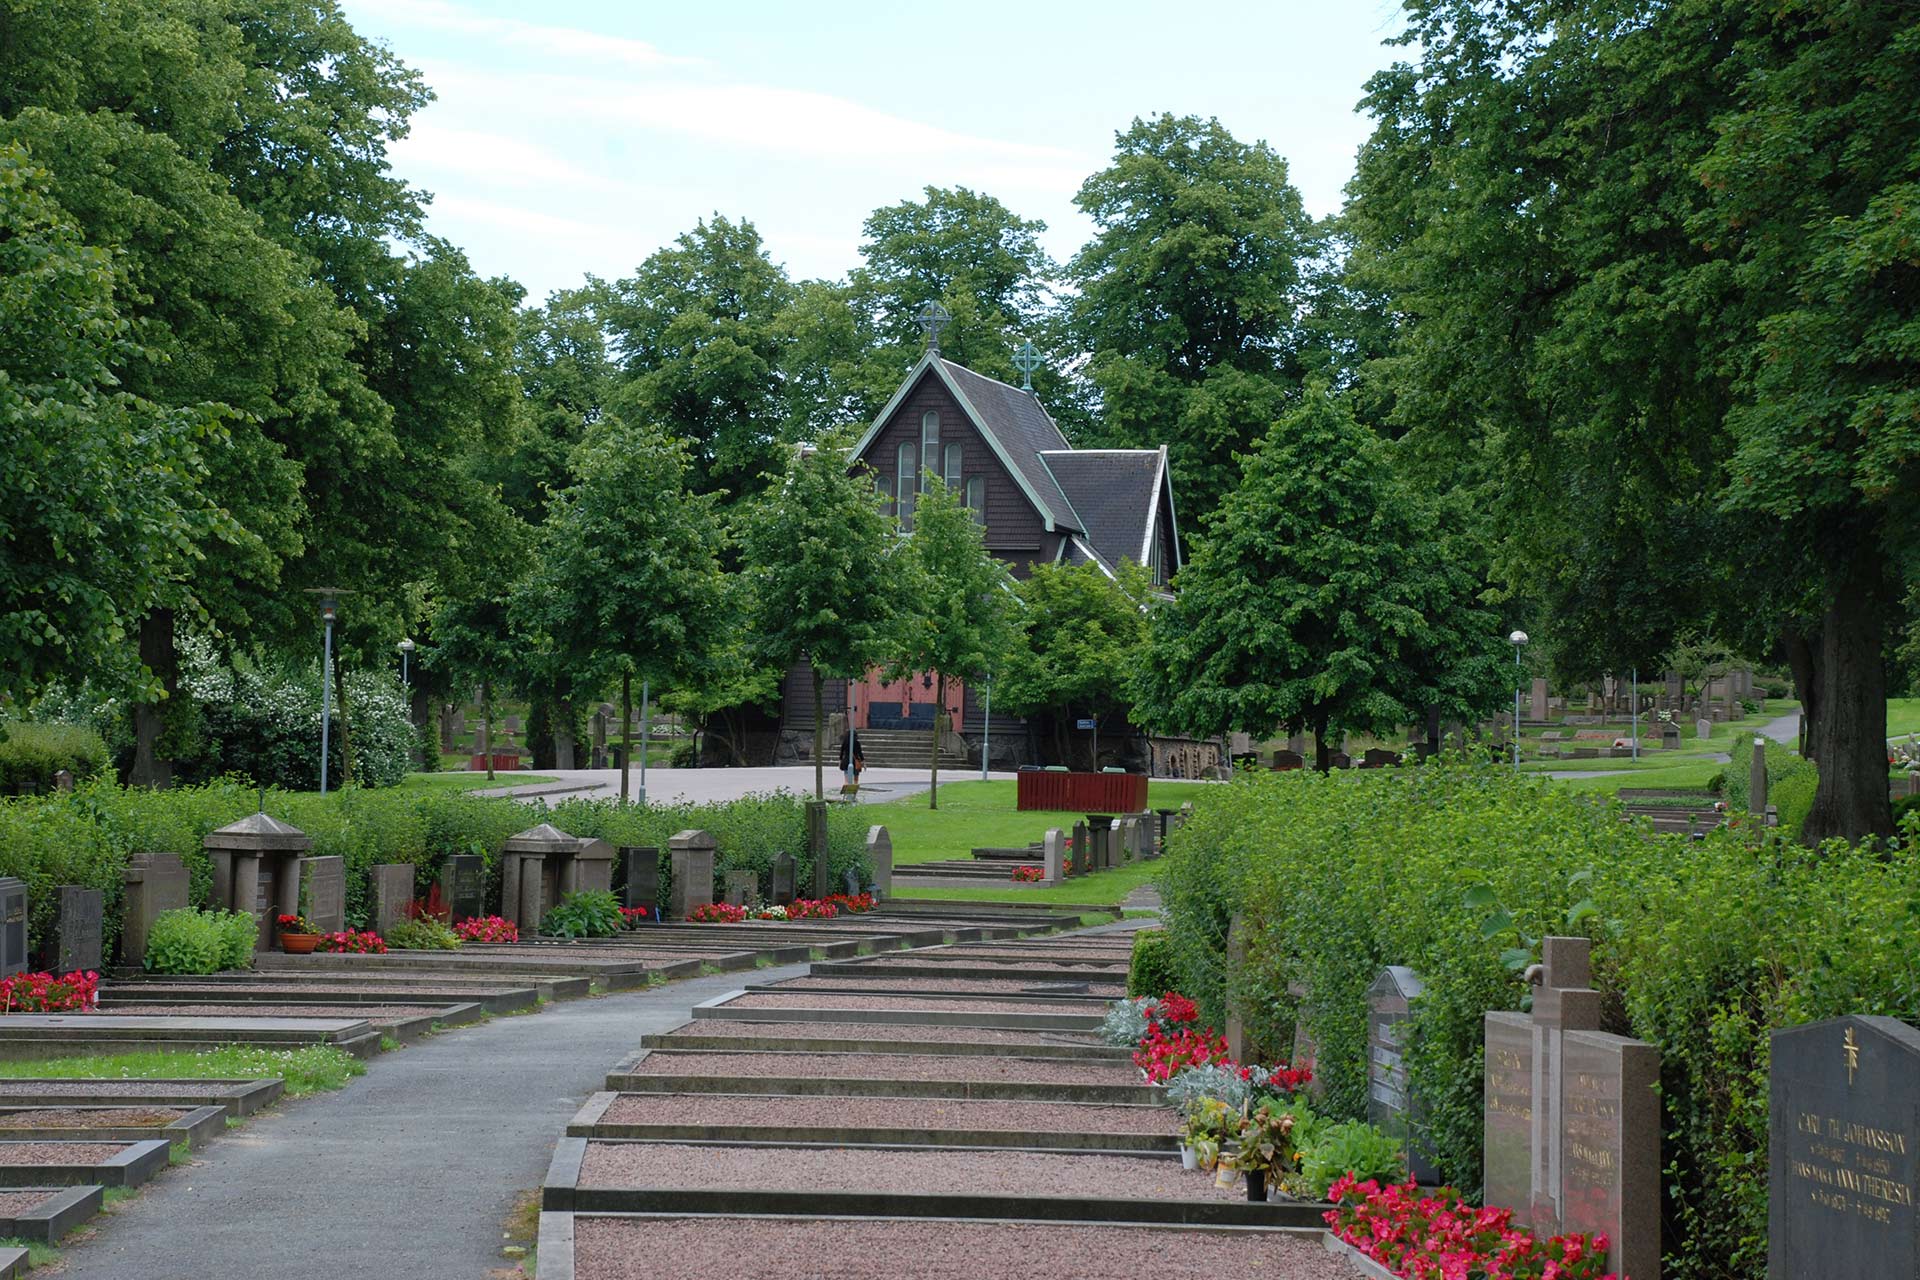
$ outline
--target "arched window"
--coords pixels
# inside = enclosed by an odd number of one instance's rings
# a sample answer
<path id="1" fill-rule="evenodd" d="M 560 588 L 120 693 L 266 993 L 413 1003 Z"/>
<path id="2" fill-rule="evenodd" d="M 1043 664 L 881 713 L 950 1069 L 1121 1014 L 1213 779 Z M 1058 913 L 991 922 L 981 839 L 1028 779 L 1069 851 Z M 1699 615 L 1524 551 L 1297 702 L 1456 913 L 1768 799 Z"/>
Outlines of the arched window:
<path id="1" fill-rule="evenodd" d="M 939 416 L 937 411 L 929 410 L 923 414 L 921 426 L 921 456 L 925 470 L 930 471 L 936 466 L 939 455 Z M 924 490 L 926 482 L 924 473 L 915 488 Z"/>
<path id="2" fill-rule="evenodd" d="M 951 443 L 945 446 L 942 476 L 944 484 L 951 490 L 958 491 L 961 486 L 961 475 L 963 455 L 963 446 L 958 443 Z"/>
<path id="3" fill-rule="evenodd" d="M 916 445 L 910 441 L 901 443 L 898 449 L 896 489 L 897 503 L 896 514 L 903 523 L 910 519 L 916 485 Z"/>
<path id="4" fill-rule="evenodd" d="M 979 475 L 966 479 L 964 491 L 966 507 L 980 523 L 985 524 L 985 489 L 984 478 Z"/>
<path id="5" fill-rule="evenodd" d="M 875 481 L 876 491 L 881 501 L 881 507 L 883 511 L 890 511 L 892 506 L 892 480 L 886 475 L 876 475 Z"/>

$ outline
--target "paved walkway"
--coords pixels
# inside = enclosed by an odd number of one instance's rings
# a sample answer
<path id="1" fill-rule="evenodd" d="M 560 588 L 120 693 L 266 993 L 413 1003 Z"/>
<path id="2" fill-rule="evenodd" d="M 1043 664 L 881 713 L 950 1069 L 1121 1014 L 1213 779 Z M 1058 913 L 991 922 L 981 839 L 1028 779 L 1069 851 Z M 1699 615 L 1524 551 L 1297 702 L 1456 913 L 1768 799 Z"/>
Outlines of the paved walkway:
<path id="1" fill-rule="evenodd" d="M 750 794 L 783 790 L 810 796 L 814 788 L 814 772 L 811 766 L 788 767 L 679 769 L 668 767 L 648 767 L 645 797 L 655 804 L 724 802 Z M 557 781 L 518 788 L 509 786 L 472 793 L 483 796 L 515 794 L 534 799 L 545 793 L 559 799 L 582 796 L 605 799 L 619 795 L 619 771 L 615 769 L 563 771 L 541 770 L 540 775 Z M 926 791 L 928 783 L 927 769 L 871 769 L 864 771 L 859 798 L 862 803 L 882 802 Z M 942 782 L 978 781 L 978 770 L 941 771 Z M 837 795 L 843 777 L 837 769 L 829 769 L 824 776 L 829 795 Z M 1009 772 L 993 772 L 988 779 L 1009 780 L 1017 776 Z M 637 793 L 641 778 L 637 769 L 630 774 L 630 785 Z M 504 783 L 511 775 L 498 775 Z"/>
<path id="2" fill-rule="evenodd" d="M 518 1196 L 538 1188 L 565 1124 L 618 1060 L 638 1047 L 642 1034 L 670 1029 L 687 1019 L 692 1005 L 755 981 L 775 981 L 807 971 L 799 966 L 689 980 L 650 991 L 565 1002 L 533 1015 L 499 1018 L 484 1026 L 455 1030 L 374 1060 L 368 1073 L 341 1091 L 289 1104 L 217 1139 L 191 1166 L 172 1170 L 98 1226 L 94 1239 L 73 1247 L 61 1275 L 69 1280 L 258 1280 L 262 1276 L 319 1274 L 423 1280 L 480 1280 L 510 1263 L 499 1255 L 503 1223 Z"/>

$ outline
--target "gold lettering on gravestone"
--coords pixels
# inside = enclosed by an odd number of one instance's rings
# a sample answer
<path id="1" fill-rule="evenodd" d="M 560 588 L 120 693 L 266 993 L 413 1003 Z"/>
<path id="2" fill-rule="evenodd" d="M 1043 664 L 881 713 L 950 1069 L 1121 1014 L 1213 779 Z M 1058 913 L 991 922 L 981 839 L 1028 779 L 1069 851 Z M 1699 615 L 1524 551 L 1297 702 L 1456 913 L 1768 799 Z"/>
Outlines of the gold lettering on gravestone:
<path id="1" fill-rule="evenodd" d="M 1858 1064 L 1859 1048 L 1853 1027 L 1846 1028 L 1843 1044 L 1843 1050 L 1848 1072 L 1848 1081 L 1850 1087 L 1853 1083 Z"/>
<path id="2" fill-rule="evenodd" d="M 1838 1213 L 1851 1213 L 1876 1223 L 1891 1224 L 1892 1208 L 1911 1209 L 1914 1205 L 1914 1186 L 1891 1176 L 1896 1170 L 1888 1155 L 1904 1157 L 1908 1154 L 1907 1135 L 1804 1110 L 1795 1115 L 1794 1130 L 1806 1137 L 1805 1155 L 1793 1158 L 1789 1166 L 1792 1177 L 1806 1184 L 1809 1202 Z"/>

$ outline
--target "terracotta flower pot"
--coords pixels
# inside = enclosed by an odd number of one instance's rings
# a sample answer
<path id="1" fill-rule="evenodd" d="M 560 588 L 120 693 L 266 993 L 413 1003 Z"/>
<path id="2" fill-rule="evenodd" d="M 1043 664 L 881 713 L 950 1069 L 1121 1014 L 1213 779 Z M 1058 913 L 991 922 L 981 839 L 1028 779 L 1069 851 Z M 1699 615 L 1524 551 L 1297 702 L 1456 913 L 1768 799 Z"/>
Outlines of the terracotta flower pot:
<path id="1" fill-rule="evenodd" d="M 321 935 L 317 933 L 291 933 L 283 932 L 278 935 L 278 940 L 283 953 L 301 955 L 314 953 L 321 939 Z"/>

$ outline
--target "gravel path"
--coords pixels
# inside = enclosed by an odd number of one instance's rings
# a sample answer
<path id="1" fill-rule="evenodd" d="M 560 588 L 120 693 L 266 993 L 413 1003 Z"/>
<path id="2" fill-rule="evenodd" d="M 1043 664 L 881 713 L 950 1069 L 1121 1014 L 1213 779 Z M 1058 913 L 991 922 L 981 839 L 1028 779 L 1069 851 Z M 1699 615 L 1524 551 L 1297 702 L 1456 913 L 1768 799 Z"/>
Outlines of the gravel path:
<path id="1" fill-rule="evenodd" d="M 41 1142 L 0 1142 L 0 1166 L 80 1165 L 100 1163 L 128 1149 L 128 1143 Z"/>
<path id="2" fill-rule="evenodd" d="M 899 996 L 819 992 L 811 994 L 752 993 L 727 1002 L 726 1008 L 848 1010 L 875 1010 L 932 1012 L 1069 1014 L 1073 1015 L 1104 1014 L 1108 1002 L 1092 999 L 1076 1002 L 1037 1002 L 994 1000 L 930 999 Z"/>
<path id="3" fill-rule="evenodd" d="M 859 1039 L 871 1041 L 955 1043 L 1034 1044 L 1098 1046 L 1100 1042 L 1092 1032 L 1059 1032 L 906 1024 L 804 1022 L 794 1023 L 751 1022 L 716 1019 L 698 1019 L 668 1034 L 672 1036 L 720 1036 L 744 1039 Z"/>
<path id="4" fill-rule="evenodd" d="M 652 1219 L 576 1218 L 575 1280 L 791 1280 L 797 1273 L 821 1280 L 980 1280 L 1060 1280 L 1067 1277 L 1140 1276 L 1163 1280 L 1205 1280 L 1257 1276 L 1267 1280 L 1352 1280 L 1354 1273 L 1313 1239 L 1269 1234 L 1223 1234 L 1152 1228 L 925 1221 L 822 1221 L 730 1218 Z"/>
<path id="5" fill-rule="evenodd" d="M 994 978 L 970 979 L 914 977 L 896 977 L 877 973 L 870 978 L 862 976 L 806 977 L 769 984 L 783 990 L 801 990 L 819 988 L 842 988 L 871 989 L 877 992 L 898 991 L 910 992 L 919 991 L 991 994 L 1023 994 L 1033 988 L 1054 985 L 1051 979 L 1034 980 Z M 1125 997 L 1125 983 L 1088 982 L 1087 996 L 1112 999 Z"/>
<path id="6" fill-rule="evenodd" d="M 1129 1063 L 1105 1063 L 938 1055 L 866 1054 L 676 1052 L 670 1055 L 651 1054 L 639 1064 L 639 1075 L 768 1078 L 882 1079 L 982 1082 L 1013 1081 L 1070 1084 L 1140 1085 L 1140 1072 Z"/>
<path id="7" fill-rule="evenodd" d="M 1184 1171 L 1177 1156 L 1065 1155 L 1018 1151 L 720 1147 L 653 1143 L 589 1142 L 579 1182 L 583 1186 L 745 1190 L 760 1189 L 898 1192 L 907 1194 L 1098 1195 L 1104 1198 L 1171 1200 L 1243 1200 L 1242 1188 L 1217 1188 L 1211 1175 Z"/>
<path id="8" fill-rule="evenodd" d="M 44 1190 L 29 1190 L 0 1192 L 0 1218 L 12 1218 L 20 1214 L 31 1210 L 49 1199 L 59 1192 Z"/>
<path id="9" fill-rule="evenodd" d="M 158 1127 L 169 1123 L 186 1114 L 186 1110 L 175 1108 L 133 1107 L 82 1108 L 64 1107 L 60 1108 L 38 1108 L 0 1114 L 0 1129 L 21 1128 L 73 1128 L 77 1129 L 134 1126 Z"/>
<path id="10" fill-rule="evenodd" d="M 1004 1131 L 1177 1135 L 1177 1116 L 1170 1108 L 1049 1102 L 799 1096 L 767 1097 L 696 1094 L 622 1094 L 609 1106 L 603 1120 L 613 1124 L 741 1126 Z"/>

